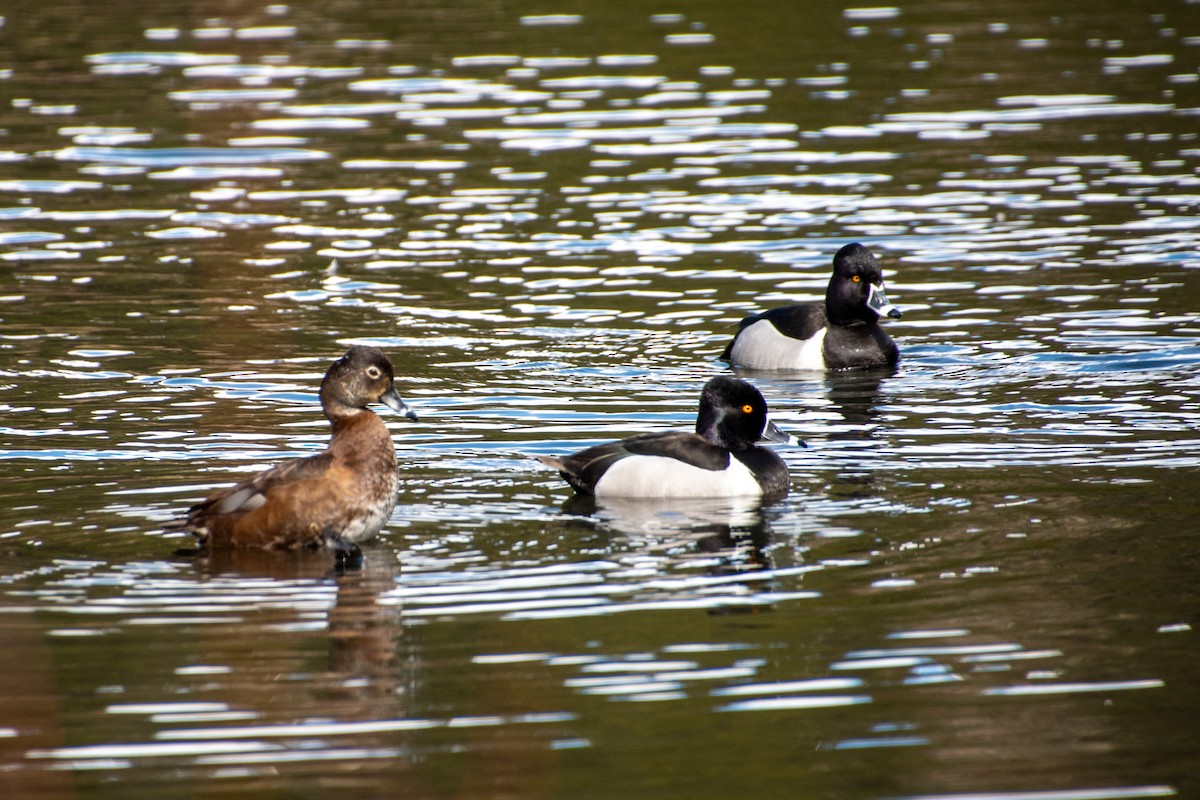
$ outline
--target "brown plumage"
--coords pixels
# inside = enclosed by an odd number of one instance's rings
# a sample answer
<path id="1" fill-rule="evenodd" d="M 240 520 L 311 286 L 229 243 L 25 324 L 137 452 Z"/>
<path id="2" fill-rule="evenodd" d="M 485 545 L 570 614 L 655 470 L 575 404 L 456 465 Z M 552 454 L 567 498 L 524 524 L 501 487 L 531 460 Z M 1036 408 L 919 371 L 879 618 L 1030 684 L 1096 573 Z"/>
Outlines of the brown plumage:
<path id="1" fill-rule="evenodd" d="M 356 543 L 373 537 L 386 522 L 395 504 L 398 482 L 395 450 L 384 422 L 366 406 L 377 401 L 415 421 L 416 415 L 399 396 L 393 384 L 393 366 L 383 352 L 375 347 L 355 346 L 330 367 L 321 384 L 320 395 L 323 411 L 333 426 L 329 448 L 315 456 L 285 462 L 214 494 L 191 508 L 184 519 L 167 525 L 167 529 L 193 532 L 202 548 L 311 548 L 327 546 L 341 553 L 357 554 Z"/>

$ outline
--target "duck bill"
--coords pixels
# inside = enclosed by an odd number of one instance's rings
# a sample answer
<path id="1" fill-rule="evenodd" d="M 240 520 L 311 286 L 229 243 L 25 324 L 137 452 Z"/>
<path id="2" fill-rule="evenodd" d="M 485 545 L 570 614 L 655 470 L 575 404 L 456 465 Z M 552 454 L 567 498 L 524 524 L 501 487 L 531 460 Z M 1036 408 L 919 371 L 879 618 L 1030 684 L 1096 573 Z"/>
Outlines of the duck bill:
<path id="1" fill-rule="evenodd" d="M 867 304 L 877 315 L 900 319 L 902 315 L 901 311 L 891 304 L 887 297 L 883 288 L 882 284 L 871 284 L 868 297 Z"/>
<path id="2" fill-rule="evenodd" d="M 768 420 L 766 425 L 762 434 L 762 440 L 786 444 L 795 445 L 806 448 L 807 444 L 798 438 L 781 430 L 773 421 Z"/>
<path id="3" fill-rule="evenodd" d="M 394 411 L 403 415 L 410 420 L 417 421 L 417 415 L 413 409 L 409 407 L 399 395 L 393 384 L 389 387 L 379 399 L 380 402 Z"/>

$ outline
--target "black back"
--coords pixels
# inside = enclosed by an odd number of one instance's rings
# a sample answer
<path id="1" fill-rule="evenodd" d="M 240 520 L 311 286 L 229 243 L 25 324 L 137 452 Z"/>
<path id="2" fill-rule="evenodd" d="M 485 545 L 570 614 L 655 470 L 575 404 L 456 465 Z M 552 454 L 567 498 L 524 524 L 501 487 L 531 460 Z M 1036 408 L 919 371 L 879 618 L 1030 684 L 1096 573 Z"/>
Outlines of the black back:
<path id="1" fill-rule="evenodd" d="M 825 308 L 819 305 L 810 303 L 777 307 L 746 318 L 739 323 L 738 332 L 760 321 L 768 321 L 784 335 L 802 341 L 810 338 L 827 326 L 827 318 Z M 729 342 L 721 356 L 723 360 L 730 360 L 733 345 L 737 335 Z"/>
<path id="2" fill-rule="evenodd" d="M 564 479 L 578 492 L 590 495 L 605 472 L 619 460 L 634 455 L 668 457 L 701 469 L 720 471 L 729 466 L 729 451 L 706 441 L 695 434 L 678 431 L 644 433 L 618 441 L 597 445 L 560 459 L 544 459 L 545 462 L 559 470 Z"/>

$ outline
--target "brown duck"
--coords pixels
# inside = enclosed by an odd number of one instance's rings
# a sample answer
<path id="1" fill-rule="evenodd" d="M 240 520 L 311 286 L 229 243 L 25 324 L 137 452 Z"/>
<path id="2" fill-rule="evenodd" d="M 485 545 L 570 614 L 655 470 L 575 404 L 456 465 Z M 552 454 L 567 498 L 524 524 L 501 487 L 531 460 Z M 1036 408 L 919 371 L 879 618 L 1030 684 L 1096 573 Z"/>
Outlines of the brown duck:
<path id="1" fill-rule="evenodd" d="M 328 449 L 313 456 L 284 462 L 233 486 L 218 491 L 189 509 L 185 518 L 168 525 L 167 529 L 193 532 L 202 549 L 239 548 L 289 549 L 329 547 L 341 558 L 359 558 L 357 543 L 373 537 L 383 527 L 395 505 L 398 486 L 396 453 L 384 421 L 367 407 L 377 401 L 415 421 L 417 417 L 395 390 L 393 365 L 381 349 L 356 345 L 331 365 L 320 385 L 321 408 L 333 427 Z"/>

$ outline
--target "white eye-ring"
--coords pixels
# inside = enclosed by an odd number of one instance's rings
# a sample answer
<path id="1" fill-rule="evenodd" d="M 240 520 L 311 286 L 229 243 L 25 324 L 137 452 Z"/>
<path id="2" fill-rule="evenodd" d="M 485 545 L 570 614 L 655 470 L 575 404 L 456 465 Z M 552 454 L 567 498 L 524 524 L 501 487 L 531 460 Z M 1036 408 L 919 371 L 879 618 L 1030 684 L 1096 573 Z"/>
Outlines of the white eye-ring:
<path id="1" fill-rule="evenodd" d="M 367 375 L 370 379 L 375 380 L 381 377 L 382 373 L 379 367 L 372 365 L 367 367 L 365 371 Z"/>

